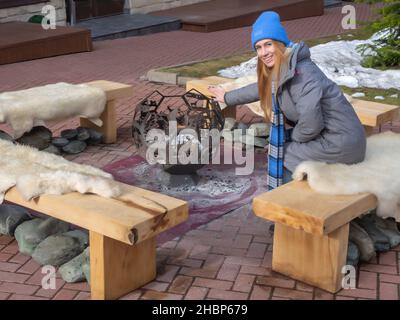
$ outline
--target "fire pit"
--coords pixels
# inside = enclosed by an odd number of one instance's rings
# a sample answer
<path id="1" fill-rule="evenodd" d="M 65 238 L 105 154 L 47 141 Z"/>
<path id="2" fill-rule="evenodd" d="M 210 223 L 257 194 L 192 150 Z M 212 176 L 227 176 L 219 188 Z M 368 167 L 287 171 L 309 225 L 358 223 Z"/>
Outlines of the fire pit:
<path id="1" fill-rule="evenodd" d="M 139 154 L 145 158 L 149 148 L 156 142 L 159 144 L 164 143 L 164 153 L 166 157 L 160 162 L 168 173 L 177 174 L 191 174 L 212 160 L 219 147 L 219 134 L 224 128 L 224 119 L 218 102 L 205 96 L 197 90 L 193 89 L 182 95 L 164 95 L 158 91 L 155 91 L 142 100 L 136 107 L 132 128 L 132 134 L 135 145 L 138 149 Z M 182 163 L 182 157 L 177 156 L 182 154 L 188 157 L 193 156 L 189 162 Z M 160 132 L 166 134 L 161 142 L 159 136 Z M 152 133 L 158 133 L 158 140 L 152 138 Z M 217 138 L 217 142 L 211 138 Z"/>

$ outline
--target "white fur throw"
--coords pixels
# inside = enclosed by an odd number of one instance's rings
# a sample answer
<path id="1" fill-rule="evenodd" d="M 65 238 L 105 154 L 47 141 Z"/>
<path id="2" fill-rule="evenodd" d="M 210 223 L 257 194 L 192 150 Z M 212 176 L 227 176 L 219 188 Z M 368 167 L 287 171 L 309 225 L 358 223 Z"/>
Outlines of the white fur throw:
<path id="1" fill-rule="evenodd" d="M 378 201 L 377 214 L 383 218 L 392 217 L 400 223 L 400 135 L 390 131 L 370 136 L 367 141 L 366 159 L 360 163 L 351 165 L 341 164 L 327 164 L 322 162 L 306 161 L 299 164 L 292 175 L 295 180 L 302 180 L 307 174 L 307 179 L 311 188 L 317 192 L 334 195 L 345 194 L 352 194 L 368 192 L 376 195 Z"/>
<path id="2" fill-rule="evenodd" d="M 23 198 L 26 200 L 37 197 L 43 194 L 52 194 L 59 195 L 75 191 L 82 193 L 93 193 L 105 197 L 114 197 L 120 195 L 120 190 L 117 184 L 113 180 L 111 175 L 99 169 L 86 165 L 76 164 L 58 156 L 26 146 L 20 145 L 15 145 L 11 142 L 0 139 L 0 203 L 3 202 L 5 193 L 11 188 L 15 186 Z"/>
<path id="3" fill-rule="evenodd" d="M 106 103 L 106 94 L 102 89 L 82 84 L 76 85 L 65 83 L 57 83 L 29 89 L 11 92 L 5 92 L 0 94 L 0 122 L 7 122 L 12 128 L 14 132 L 14 138 L 18 138 L 26 132 L 30 131 L 34 125 L 43 125 L 44 121 L 65 119 L 71 117 L 78 116 L 87 118 L 101 127 L 102 122 L 99 118 L 105 107 Z"/>

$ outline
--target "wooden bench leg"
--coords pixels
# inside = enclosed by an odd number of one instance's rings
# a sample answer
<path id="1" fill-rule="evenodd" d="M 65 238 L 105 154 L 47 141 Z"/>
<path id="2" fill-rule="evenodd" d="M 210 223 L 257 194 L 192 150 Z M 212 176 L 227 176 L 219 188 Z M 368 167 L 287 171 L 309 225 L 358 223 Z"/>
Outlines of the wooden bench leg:
<path id="1" fill-rule="evenodd" d="M 104 143 L 115 143 L 117 139 L 117 128 L 116 119 L 115 100 L 110 100 L 112 101 L 108 101 L 105 109 L 100 117 L 104 124 L 100 127 L 93 123 L 89 120 L 85 118 L 80 118 L 80 126 L 92 128 L 97 130 L 101 132 L 104 136 Z"/>
<path id="2" fill-rule="evenodd" d="M 343 280 L 342 267 L 346 264 L 349 230 L 349 223 L 346 224 L 327 235 L 321 236 L 315 235 L 280 224 L 276 222 L 274 233 L 272 269 L 277 272 L 281 273 L 293 278 L 328 291 L 334 293 L 338 291 L 342 288 L 342 278 Z"/>
<path id="3" fill-rule="evenodd" d="M 132 246 L 97 233 L 90 230 L 90 262 L 91 298 L 97 300 L 112 299 L 116 299 L 153 280 L 156 276 L 156 244 L 155 237 L 144 241 Z"/>

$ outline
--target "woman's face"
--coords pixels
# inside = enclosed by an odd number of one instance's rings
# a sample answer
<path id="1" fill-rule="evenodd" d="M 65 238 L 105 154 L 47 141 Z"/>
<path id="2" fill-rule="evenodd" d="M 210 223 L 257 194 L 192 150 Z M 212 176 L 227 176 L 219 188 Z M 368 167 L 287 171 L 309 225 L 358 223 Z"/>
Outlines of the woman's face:
<path id="1" fill-rule="evenodd" d="M 269 68 L 271 68 L 274 66 L 276 58 L 276 50 L 274 45 L 271 39 L 265 39 L 258 41 L 255 46 L 256 51 L 259 59 Z"/>

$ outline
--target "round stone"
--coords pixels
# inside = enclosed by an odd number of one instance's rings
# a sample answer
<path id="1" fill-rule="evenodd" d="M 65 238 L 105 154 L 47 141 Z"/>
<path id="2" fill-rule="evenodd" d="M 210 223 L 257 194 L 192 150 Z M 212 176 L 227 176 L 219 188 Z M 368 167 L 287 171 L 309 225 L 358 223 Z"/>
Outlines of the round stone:
<path id="1" fill-rule="evenodd" d="M 60 233 L 67 232 L 69 228 L 69 224 L 57 219 L 53 218 L 44 219 L 36 218 L 22 223 L 15 229 L 14 235 L 19 247 L 20 252 L 26 254 L 31 255 L 39 243 L 51 235 Z"/>
<path id="2" fill-rule="evenodd" d="M 15 205 L 2 204 L 0 207 L 0 234 L 14 236 L 15 229 L 22 223 L 27 220 L 30 220 L 31 218 L 28 211 L 23 207 Z"/>
<path id="3" fill-rule="evenodd" d="M 346 264 L 348 265 L 357 266 L 359 261 L 360 255 L 359 249 L 358 249 L 357 245 L 350 241 L 348 243 L 347 260 Z"/>
<path id="4" fill-rule="evenodd" d="M 77 140 L 84 141 L 88 140 L 90 137 L 90 133 L 88 129 L 83 127 L 78 127 L 77 130 L 78 134 L 77 136 Z"/>
<path id="5" fill-rule="evenodd" d="M 0 131 L 0 139 L 6 140 L 9 141 L 13 141 L 13 138 L 7 133 L 1 130 Z"/>
<path id="6" fill-rule="evenodd" d="M 62 265 L 61 266 L 58 271 L 60 274 L 63 280 L 67 282 L 67 283 L 71 283 L 80 282 L 85 280 L 85 276 L 82 269 L 82 265 L 84 260 L 84 253 L 81 253 L 81 254 L 77 256 L 71 260 L 67 262 Z"/>
<path id="7" fill-rule="evenodd" d="M 90 128 L 88 128 L 89 134 L 90 132 L 90 137 L 87 142 L 90 144 L 94 145 L 99 144 L 103 142 L 103 134 L 100 132 L 94 129 Z"/>
<path id="8" fill-rule="evenodd" d="M 52 134 L 50 130 L 43 126 L 32 127 L 31 131 L 26 133 L 18 139 L 17 138 L 17 142 L 24 145 L 28 145 L 32 147 L 34 147 L 40 150 L 46 149 L 50 144 L 52 138 Z"/>
<path id="9" fill-rule="evenodd" d="M 87 146 L 87 145 L 84 141 L 74 140 L 69 143 L 62 148 L 63 151 L 69 154 L 77 154 L 85 150 Z"/>
<path id="10" fill-rule="evenodd" d="M 230 117 L 226 118 L 225 117 L 224 128 L 224 129 L 228 130 L 232 130 L 236 123 L 236 119 L 232 118 L 228 118 Z"/>
<path id="11" fill-rule="evenodd" d="M 90 269 L 89 252 L 89 248 L 86 248 L 83 252 L 71 260 L 61 266 L 58 271 L 63 279 L 65 281 L 69 283 L 85 281 L 86 277 L 83 268 L 84 265 L 88 264 Z"/>
<path id="12" fill-rule="evenodd" d="M 373 218 L 372 220 L 371 215 L 366 215 L 361 218 L 357 218 L 356 220 L 359 225 L 368 233 L 368 235 L 372 240 L 373 241 L 375 250 L 379 252 L 384 252 L 389 250 L 390 248 L 390 243 L 389 239 L 382 231 L 378 229 L 374 223 Z"/>
<path id="13" fill-rule="evenodd" d="M 82 270 L 85 276 L 87 282 L 90 284 L 90 252 L 89 246 L 86 250 L 86 253 L 84 263 L 82 265 Z"/>
<path id="14" fill-rule="evenodd" d="M 271 125 L 264 122 L 262 123 L 254 123 L 249 126 L 249 130 L 253 130 L 253 133 L 252 131 L 248 131 L 247 135 L 253 135 L 259 137 L 264 137 L 269 136 L 270 126 Z"/>
<path id="15" fill-rule="evenodd" d="M 249 127 L 249 125 L 241 122 L 236 122 L 234 126 L 233 125 L 233 130 L 237 130 L 235 129 L 241 130 L 241 131 L 243 135 L 246 134 L 246 131 Z"/>
<path id="16" fill-rule="evenodd" d="M 63 147 L 69 143 L 70 141 L 68 139 L 60 137 L 55 137 L 57 138 L 53 138 L 51 142 L 54 146 L 62 148 Z"/>
<path id="17" fill-rule="evenodd" d="M 50 130 L 44 126 L 36 126 L 32 128 L 31 133 L 33 133 L 39 136 L 44 140 L 48 142 L 50 142 L 52 138 L 52 134 L 51 130 Z"/>
<path id="18" fill-rule="evenodd" d="M 349 240 L 356 244 L 360 253 L 359 261 L 363 262 L 367 262 L 371 259 L 376 255 L 374 247 L 374 243 L 368 234 L 354 219 L 350 224 L 349 236 Z"/>
<path id="19" fill-rule="evenodd" d="M 64 234 L 54 235 L 48 237 L 38 244 L 33 252 L 32 257 L 35 261 L 42 265 L 48 265 L 59 266 L 69 261 L 73 258 L 80 254 L 80 246 L 79 242 L 76 238 L 70 237 Z"/>
<path id="20" fill-rule="evenodd" d="M 42 150 L 42 151 L 57 155 L 61 155 L 61 152 L 59 148 L 51 144 L 47 147 L 48 148 Z"/>
<path id="21" fill-rule="evenodd" d="M 71 140 L 76 138 L 78 134 L 78 131 L 75 129 L 67 129 L 62 131 L 61 132 L 61 137 L 66 139 Z"/>

